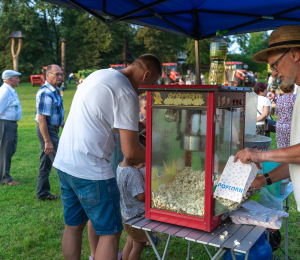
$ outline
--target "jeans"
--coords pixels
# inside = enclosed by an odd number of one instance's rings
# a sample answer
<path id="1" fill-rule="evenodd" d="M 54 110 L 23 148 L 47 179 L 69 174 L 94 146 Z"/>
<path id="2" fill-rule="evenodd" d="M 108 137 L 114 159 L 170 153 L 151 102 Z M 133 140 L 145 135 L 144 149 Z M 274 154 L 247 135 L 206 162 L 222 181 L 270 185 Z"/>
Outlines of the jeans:
<path id="1" fill-rule="evenodd" d="M 61 192 L 61 197 L 63 204 L 65 223 L 70 226 L 78 226 L 90 220 L 97 235 L 108 235 L 115 234 L 123 230 L 120 208 L 120 193 L 115 178 L 104 180 L 88 180 L 75 177 L 57 169 L 60 182 Z"/>
<path id="2" fill-rule="evenodd" d="M 48 178 L 51 171 L 52 165 L 57 151 L 59 140 L 58 134 L 59 130 L 59 127 L 55 127 L 50 125 L 48 125 L 48 131 L 53 147 L 53 151 L 51 154 L 47 154 L 44 152 L 45 146 L 44 138 L 43 137 L 41 133 L 39 128 L 39 124 L 38 124 L 36 129 L 37 135 L 41 144 L 40 162 L 38 178 L 37 183 L 36 194 L 38 198 L 38 199 L 42 199 L 46 197 L 50 194 L 50 183 Z"/>

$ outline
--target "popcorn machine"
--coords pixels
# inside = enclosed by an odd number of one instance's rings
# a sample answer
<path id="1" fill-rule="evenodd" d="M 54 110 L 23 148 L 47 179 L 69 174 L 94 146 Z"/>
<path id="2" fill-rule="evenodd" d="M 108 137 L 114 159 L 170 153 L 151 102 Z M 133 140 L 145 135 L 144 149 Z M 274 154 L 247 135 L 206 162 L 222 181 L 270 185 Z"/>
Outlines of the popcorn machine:
<path id="1" fill-rule="evenodd" d="M 147 90 L 146 157 L 146 189 L 145 214 L 146 218 L 202 230 L 210 231 L 220 223 L 222 214 L 213 196 L 214 188 L 218 183 L 229 156 L 244 148 L 245 109 L 246 91 L 250 92 L 252 88 L 238 88 L 214 85 L 191 85 L 187 86 L 173 85 L 169 86 L 163 85 L 155 86 L 140 86 L 140 89 Z"/>

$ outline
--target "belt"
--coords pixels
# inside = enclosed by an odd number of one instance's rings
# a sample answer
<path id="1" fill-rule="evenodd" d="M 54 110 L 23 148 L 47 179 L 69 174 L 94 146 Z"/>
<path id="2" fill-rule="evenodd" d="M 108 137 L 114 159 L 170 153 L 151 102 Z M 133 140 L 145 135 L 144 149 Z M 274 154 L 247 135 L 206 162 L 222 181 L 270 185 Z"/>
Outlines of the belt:
<path id="1" fill-rule="evenodd" d="M 17 121 L 8 120 L 2 119 L 0 119 L 1 120 L 10 122 L 17 123 Z"/>

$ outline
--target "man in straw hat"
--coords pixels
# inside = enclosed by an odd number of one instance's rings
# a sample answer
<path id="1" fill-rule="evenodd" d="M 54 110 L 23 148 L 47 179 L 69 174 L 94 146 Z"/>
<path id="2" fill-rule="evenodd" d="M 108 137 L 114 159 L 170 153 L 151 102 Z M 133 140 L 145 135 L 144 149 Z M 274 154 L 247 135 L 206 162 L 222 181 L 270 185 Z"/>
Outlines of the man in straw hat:
<path id="1" fill-rule="evenodd" d="M 281 163 L 278 167 L 260 177 L 257 177 L 254 181 L 251 186 L 256 187 L 263 187 L 287 178 L 291 178 L 294 190 L 294 194 L 297 204 L 298 211 L 300 211 L 300 127 L 300 96 L 298 95 L 296 100 L 294 106 L 291 124 L 291 130 L 290 147 L 266 151 L 259 151 L 247 148 L 238 152 L 235 157 L 235 161 L 239 158 L 243 163 L 271 161 L 272 162 Z M 272 76 L 280 78 L 283 86 L 294 84 L 300 85 L 300 26 L 296 25 L 288 25 L 277 28 L 270 36 L 269 43 L 269 48 L 259 52 L 252 57 L 252 60 L 259 63 L 269 63 L 272 71 Z"/>

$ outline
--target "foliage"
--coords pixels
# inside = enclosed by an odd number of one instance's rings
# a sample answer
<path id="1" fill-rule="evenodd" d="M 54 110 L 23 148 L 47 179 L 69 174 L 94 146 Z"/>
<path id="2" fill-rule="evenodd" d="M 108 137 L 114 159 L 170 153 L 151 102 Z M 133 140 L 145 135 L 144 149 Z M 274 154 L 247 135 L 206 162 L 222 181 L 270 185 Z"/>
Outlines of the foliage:
<path id="1" fill-rule="evenodd" d="M 78 73 L 75 74 L 76 78 L 80 79 L 78 78 L 80 78 L 84 79 L 88 76 L 95 71 L 97 70 L 95 69 L 87 69 L 85 70 L 79 70 Z"/>
<path id="2" fill-rule="evenodd" d="M 186 40 L 184 37 L 164 32 L 152 29 L 145 27 L 140 27 L 137 32 L 135 39 L 136 42 L 139 47 L 147 52 L 151 53 L 155 55 L 160 59 L 162 63 L 173 62 L 177 62 L 177 54 L 181 51 L 184 44 Z"/>
<path id="3" fill-rule="evenodd" d="M 268 74 L 267 71 L 268 70 L 265 70 L 261 72 L 258 72 L 258 78 L 261 79 L 266 79 Z"/>
<path id="4" fill-rule="evenodd" d="M 261 72 L 267 69 L 267 65 L 265 64 L 256 63 L 251 60 L 252 56 L 262 50 L 268 48 L 269 36 L 267 32 L 256 32 L 242 35 L 238 35 L 235 37 L 236 41 L 239 45 L 241 52 L 241 54 L 229 54 L 227 60 L 234 61 L 240 61 L 247 64 L 249 66 L 248 69 L 249 70 L 256 72 Z"/>

